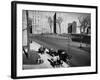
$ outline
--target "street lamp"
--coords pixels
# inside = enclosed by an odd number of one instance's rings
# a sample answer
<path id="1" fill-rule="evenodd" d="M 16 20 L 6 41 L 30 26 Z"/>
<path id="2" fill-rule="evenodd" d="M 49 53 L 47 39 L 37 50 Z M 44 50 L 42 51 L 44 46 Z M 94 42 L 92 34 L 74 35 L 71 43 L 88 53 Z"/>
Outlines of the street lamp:
<path id="1" fill-rule="evenodd" d="M 71 33 L 69 33 L 68 36 L 68 44 L 67 42 L 68 48 L 68 53 L 70 53 L 70 43 L 71 37 Z"/>

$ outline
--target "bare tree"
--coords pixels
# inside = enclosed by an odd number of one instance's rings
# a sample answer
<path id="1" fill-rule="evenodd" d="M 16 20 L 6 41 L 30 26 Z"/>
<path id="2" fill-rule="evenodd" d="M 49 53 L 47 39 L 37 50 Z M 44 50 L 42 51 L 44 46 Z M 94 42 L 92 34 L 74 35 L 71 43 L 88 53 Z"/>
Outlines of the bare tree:
<path id="1" fill-rule="evenodd" d="M 28 30 L 29 27 L 29 33 L 30 31 L 31 26 L 32 28 L 32 21 L 29 17 L 27 23 L 27 25 L 28 27 L 25 28 L 21 31 Z M 28 13 L 27 10 L 26 13 Z M 26 17 L 28 17 L 27 15 Z"/>
<path id="2" fill-rule="evenodd" d="M 91 26 L 91 17 L 89 16 L 84 17 L 80 16 L 82 17 L 78 17 L 78 19 L 80 23 L 80 34 L 81 34 L 87 33 L 85 31 L 85 29 L 89 26 Z M 80 38 L 81 39 L 80 42 L 80 49 L 82 46 L 82 37 L 84 36 L 81 35 Z M 83 28 L 83 32 L 82 30 Z"/>
<path id="3" fill-rule="evenodd" d="M 85 29 L 89 26 L 91 26 L 91 19 L 90 18 L 92 17 L 88 16 L 84 17 L 80 16 L 82 17 L 78 17 L 80 24 L 80 33 L 85 33 Z M 82 30 L 83 28 L 83 32 Z"/>
<path id="4" fill-rule="evenodd" d="M 57 22 L 59 26 L 59 31 L 61 34 L 61 24 L 63 20 L 61 17 L 58 17 Z"/>
<path id="5" fill-rule="evenodd" d="M 48 22 L 50 27 L 50 31 L 52 34 L 52 25 L 53 21 L 51 17 L 49 15 L 48 20 Z"/>

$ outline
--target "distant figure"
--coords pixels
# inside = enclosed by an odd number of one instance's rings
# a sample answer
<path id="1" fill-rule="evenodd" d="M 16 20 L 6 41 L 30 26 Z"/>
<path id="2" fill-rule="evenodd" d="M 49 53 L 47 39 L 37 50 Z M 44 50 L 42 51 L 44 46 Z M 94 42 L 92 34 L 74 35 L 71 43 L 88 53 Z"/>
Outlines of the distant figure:
<path id="1" fill-rule="evenodd" d="M 73 56 L 68 55 L 68 54 L 65 50 L 59 49 L 58 52 L 60 59 L 61 60 L 62 60 L 67 63 L 69 63 L 69 62 L 72 57 Z"/>
<path id="2" fill-rule="evenodd" d="M 51 50 L 50 48 L 48 54 L 52 56 L 58 56 L 57 51 L 55 51 L 55 50 L 51 48 Z"/>
<path id="3" fill-rule="evenodd" d="M 38 58 L 37 61 L 38 65 L 39 64 L 43 63 L 43 59 L 42 58 Z"/>
<path id="4" fill-rule="evenodd" d="M 49 53 L 49 49 L 47 48 L 45 48 L 44 53 Z"/>
<path id="5" fill-rule="evenodd" d="M 52 49 L 46 49 L 48 50 L 47 53 L 48 54 L 52 56 L 52 57 L 53 58 L 49 59 L 48 60 L 53 67 L 56 68 L 54 67 L 58 67 L 62 66 L 63 62 L 63 60 L 61 60 L 59 54 L 57 53 L 59 52 L 55 50 L 51 48 Z M 46 51 L 46 50 L 45 49 L 45 51 Z"/>
<path id="6" fill-rule="evenodd" d="M 44 54 L 45 49 L 42 45 L 38 50 L 38 53 Z"/>
<path id="7" fill-rule="evenodd" d="M 59 67 L 62 66 L 63 62 L 63 60 L 60 60 L 60 57 L 57 61 Z"/>
<path id="8" fill-rule="evenodd" d="M 56 62 L 59 58 L 59 56 L 55 56 L 54 53 L 52 58 L 54 62 L 55 61 Z"/>
<path id="9" fill-rule="evenodd" d="M 53 68 L 54 66 L 55 68 L 55 64 L 53 60 L 52 59 L 48 59 L 48 60 Z"/>

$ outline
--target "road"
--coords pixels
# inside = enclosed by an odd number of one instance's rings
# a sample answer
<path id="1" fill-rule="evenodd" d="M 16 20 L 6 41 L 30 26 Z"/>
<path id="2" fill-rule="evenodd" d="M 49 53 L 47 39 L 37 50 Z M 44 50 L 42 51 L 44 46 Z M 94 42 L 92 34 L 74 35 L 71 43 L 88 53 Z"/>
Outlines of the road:
<path id="1" fill-rule="evenodd" d="M 83 50 L 79 48 L 78 47 L 79 43 L 74 43 L 76 42 L 69 41 L 65 39 L 58 39 L 42 36 L 44 35 L 35 35 L 31 37 L 32 40 L 48 48 L 52 48 L 56 50 L 59 49 L 63 49 L 67 51 L 68 53 L 68 54 L 72 55 L 72 58 L 70 66 L 73 67 L 88 66 L 92 65 L 91 64 L 90 60 L 91 62 L 90 58 L 91 60 L 90 55 L 90 53 Z"/>

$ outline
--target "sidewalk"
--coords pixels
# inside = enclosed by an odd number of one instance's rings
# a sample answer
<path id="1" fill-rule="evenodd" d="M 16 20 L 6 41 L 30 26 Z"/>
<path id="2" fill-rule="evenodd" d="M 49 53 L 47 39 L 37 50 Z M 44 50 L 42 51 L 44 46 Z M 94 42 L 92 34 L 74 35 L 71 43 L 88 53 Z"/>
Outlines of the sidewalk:
<path id="1" fill-rule="evenodd" d="M 90 47 L 90 45 L 83 43 L 77 42 L 69 41 L 64 44 L 74 47 L 80 47 L 80 44 L 82 44 L 82 47 L 86 47 Z M 87 45 L 88 45 L 89 46 L 87 46 Z"/>

